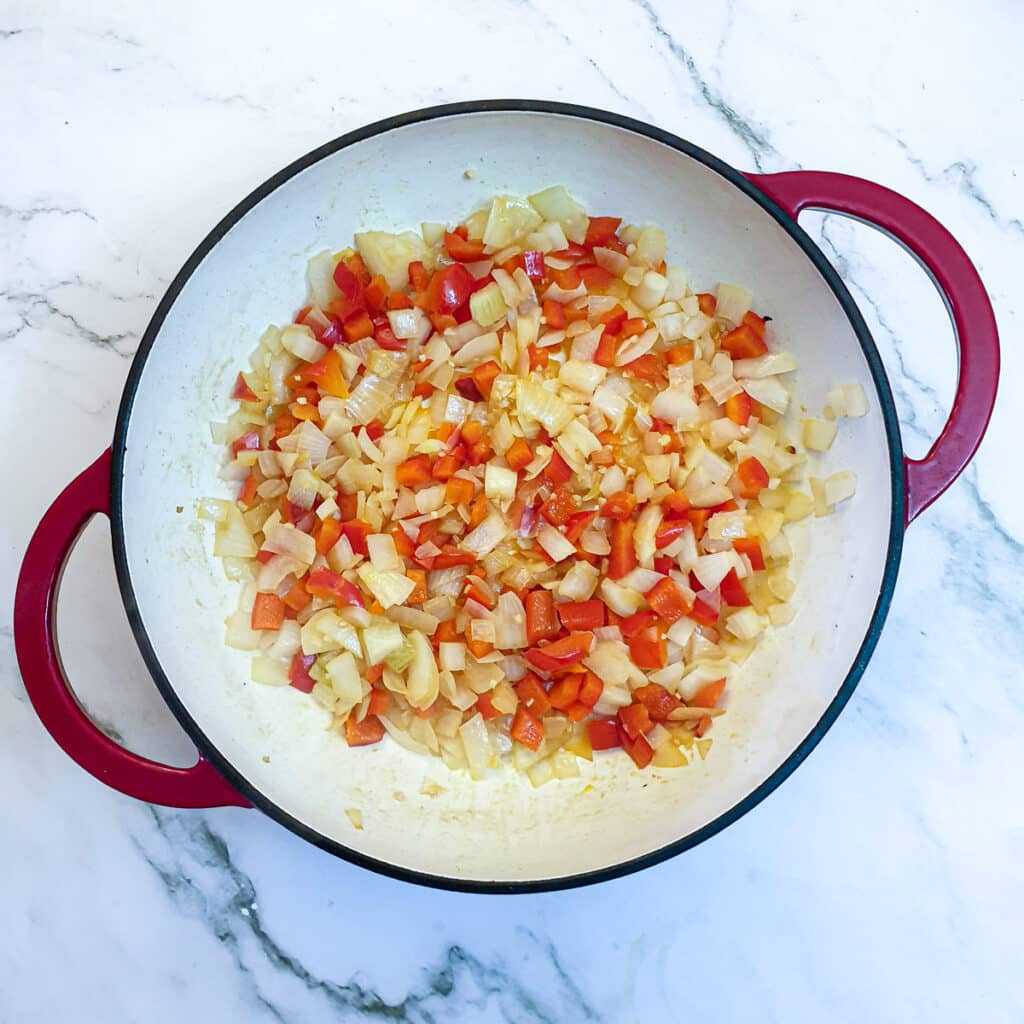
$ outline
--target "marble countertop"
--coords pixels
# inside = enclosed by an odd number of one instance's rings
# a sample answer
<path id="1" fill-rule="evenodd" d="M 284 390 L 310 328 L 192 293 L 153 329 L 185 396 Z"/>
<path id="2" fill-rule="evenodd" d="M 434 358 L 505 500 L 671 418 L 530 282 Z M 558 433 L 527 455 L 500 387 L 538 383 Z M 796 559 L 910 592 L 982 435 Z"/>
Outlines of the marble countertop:
<path id="1" fill-rule="evenodd" d="M 1024 1020 L 1020 933 L 1024 911 L 1024 670 L 1020 579 L 1024 570 L 1024 509 L 1012 410 L 1024 399 L 1024 356 L 1014 343 L 1024 230 L 1017 169 L 1024 163 L 1021 7 L 1006 0 L 980 5 L 821 4 L 734 0 L 719 5 L 640 0 L 594 4 L 435 0 L 428 24 L 413 4 L 46 4 L 0 0 L 0 343 L 8 493 L 0 538 L 0 792 L 5 813 L 0 844 L 0 1022 L 262 1021 L 627 1022 L 690 1018 L 717 1021 L 958 1021 L 973 1011 L 990 1024 Z M 109 443 L 128 361 L 162 292 L 195 244 L 236 200 L 277 169 L 322 141 L 390 113 L 462 98 L 516 96 L 558 98 L 622 111 L 671 129 L 744 169 L 828 168 L 871 177 L 908 195 L 941 218 L 974 258 L 991 292 L 1005 343 L 1001 399 L 980 456 L 954 488 L 910 529 L 889 623 L 852 702 L 806 764 L 776 793 L 724 833 L 666 864 L 597 888 L 516 898 L 455 895 L 403 885 L 330 858 L 253 811 L 180 812 L 149 807 L 104 788 L 58 751 L 28 705 L 15 662 L 9 618 L 15 573 L 31 531 L 56 492 Z M 840 270 L 869 322 L 891 375 L 909 454 L 923 454 L 943 423 L 953 392 L 957 358 L 943 306 L 914 262 L 885 238 L 837 216 L 802 219 Z M 132 749 L 186 765 L 195 754 L 158 697 L 136 652 L 115 587 L 106 521 L 93 521 L 68 566 L 58 623 L 66 664 L 83 703 Z"/>

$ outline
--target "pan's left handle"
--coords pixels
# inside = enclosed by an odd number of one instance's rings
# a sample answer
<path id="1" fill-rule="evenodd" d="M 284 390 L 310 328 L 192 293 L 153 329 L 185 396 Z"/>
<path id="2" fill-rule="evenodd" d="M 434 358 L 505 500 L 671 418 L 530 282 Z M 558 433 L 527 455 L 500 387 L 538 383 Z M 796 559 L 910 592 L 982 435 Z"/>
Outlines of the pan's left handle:
<path id="1" fill-rule="evenodd" d="M 14 606 L 14 632 L 17 655 L 26 690 L 41 721 L 60 746 L 78 764 L 103 783 L 130 796 L 161 805 L 183 808 L 226 806 L 251 806 L 202 756 L 190 769 L 167 766 L 130 752 L 111 740 L 92 722 L 77 701 L 64 674 L 55 635 L 55 606 L 65 563 L 82 529 L 95 514 L 110 514 L 111 453 L 109 449 L 62 492 L 43 517 L 29 544 L 19 575 Z"/>

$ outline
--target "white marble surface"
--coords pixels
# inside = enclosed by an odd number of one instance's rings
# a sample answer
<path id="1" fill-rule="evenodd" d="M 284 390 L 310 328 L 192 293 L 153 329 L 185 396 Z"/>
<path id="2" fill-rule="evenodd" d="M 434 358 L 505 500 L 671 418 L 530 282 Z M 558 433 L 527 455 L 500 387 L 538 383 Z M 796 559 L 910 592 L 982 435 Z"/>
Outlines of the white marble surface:
<path id="1" fill-rule="evenodd" d="M 0 461 L 8 485 L 0 538 L 0 906 L 0 1022 L 391 1021 L 625 1022 L 699 1018 L 714 1021 L 1020 1021 L 1024 1016 L 1020 937 L 1024 914 L 1024 671 L 1020 582 L 1024 561 L 1019 442 L 1012 426 L 1024 397 L 1017 303 L 1024 239 L 1017 168 L 1022 162 L 1022 7 L 1008 0 L 977 5 L 731 1 L 721 4 L 610 0 L 600 16 L 594 3 L 435 0 L 429 25 L 414 4 L 54 3 L 0 0 L 0 389 L 6 438 Z M 9 619 L 14 575 L 33 526 L 56 491 L 108 444 L 129 359 L 161 293 L 197 241 L 240 195 L 313 145 L 384 115 L 451 99 L 515 95 L 562 98 L 626 112 L 672 129 L 744 169 L 827 168 L 875 177 L 936 212 L 973 255 L 991 291 L 1005 342 L 1002 394 L 987 442 L 967 476 L 910 530 L 888 628 L 852 702 L 812 757 L 777 793 L 726 832 L 673 862 L 598 888 L 538 897 L 470 897 L 425 890 L 377 877 L 318 852 L 254 811 L 175 812 L 148 807 L 103 788 L 56 749 L 30 709 L 15 664 Z M 863 307 L 891 374 L 909 452 L 920 454 L 939 430 L 952 395 L 956 358 L 942 307 L 921 272 L 887 240 L 836 217 L 806 219 Z M 192 751 L 157 697 L 133 646 L 115 590 L 106 522 L 92 524 L 66 575 L 59 627 L 68 667 L 84 702 L 135 749 L 188 764 Z"/>

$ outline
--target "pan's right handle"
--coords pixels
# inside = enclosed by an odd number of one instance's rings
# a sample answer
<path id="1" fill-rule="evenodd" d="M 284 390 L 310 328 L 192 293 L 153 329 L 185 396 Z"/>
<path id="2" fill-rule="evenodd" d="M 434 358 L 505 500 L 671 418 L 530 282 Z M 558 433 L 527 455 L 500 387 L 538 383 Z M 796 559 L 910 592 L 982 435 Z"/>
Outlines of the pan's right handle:
<path id="1" fill-rule="evenodd" d="M 930 275 L 950 312 L 958 348 L 959 366 L 957 386 L 949 418 L 928 453 L 921 460 L 905 458 L 906 490 L 905 522 L 909 524 L 953 483 L 973 457 L 987 429 L 996 398 L 1000 364 L 998 330 L 990 300 L 973 263 L 951 233 L 929 213 L 899 193 L 870 181 L 840 173 L 813 171 L 792 171 L 746 176 L 795 220 L 803 209 L 819 209 L 851 216 L 884 232 L 904 246 Z"/>
<path id="2" fill-rule="evenodd" d="M 65 677 L 55 637 L 55 606 L 65 562 L 81 531 L 94 514 L 110 514 L 111 453 L 109 449 L 66 488 L 46 512 L 29 545 L 19 574 L 14 607 L 14 631 L 17 654 L 26 690 L 41 721 L 65 752 L 96 779 L 130 796 L 161 805 L 183 808 L 250 805 L 202 756 L 192 768 L 170 767 L 135 754 L 116 744 L 93 724 L 76 700 Z"/>

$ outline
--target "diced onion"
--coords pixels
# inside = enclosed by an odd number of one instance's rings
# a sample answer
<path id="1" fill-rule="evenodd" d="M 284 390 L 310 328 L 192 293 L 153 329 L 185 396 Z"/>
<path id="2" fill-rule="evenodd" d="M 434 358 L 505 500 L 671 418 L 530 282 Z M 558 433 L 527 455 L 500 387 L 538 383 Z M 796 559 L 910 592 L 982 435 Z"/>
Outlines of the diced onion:
<path id="1" fill-rule="evenodd" d="M 666 247 L 666 234 L 661 228 L 654 226 L 648 226 L 641 231 L 637 240 L 636 256 L 642 261 L 652 267 L 659 265 L 665 259 Z"/>
<path id="2" fill-rule="evenodd" d="M 719 283 L 717 293 L 715 315 L 729 321 L 735 325 L 739 325 L 750 308 L 752 297 L 751 292 L 744 287 L 733 284 Z"/>
<path id="3" fill-rule="evenodd" d="M 663 301 L 668 284 L 667 278 L 661 274 L 654 271 L 648 271 L 641 280 L 640 284 L 634 287 L 631 294 L 634 302 L 643 310 L 651 310 Z"/>
<path id="4" fill-rule="evenodd" d="M 814 451 L 827 451 L 831 446 L 837 433 L 838 428 L 836 424 L 827 420 L 806 417 L 803 421 L 802 433 L 804 447 Z"/>
<path id="5" fill-rule="evenodd" d="M 383 276 L 391 290 L 403 288 L 408 282 L 408 267 L 410 262 L 422 260 L 426 251 L 422 238 L 411 231 L 398 235 L 380 231 L 370 231 L 355 234 L 356 247 L 371 274 Z"/>
<path id="6" fill-rule="evenodd" d="M 588 396 L 592 395 L 597 386 L 603 381 L 607 373 L 605 368 L 594 363 L 583 361 L 574 358 L 566 361 L 559 370 L 558 379 L 572 389 Z"/>
<path id="7" fill-rule="evenodd" d="M 576 561 L 561 580 L 557 588 L 558 595 L 567 601 L 582 601 L 589 600 L 593 595 L 600 581 L 600 573 L 597 568 L 583 561 Z"/>
<path id="8" fill-rule="evenodd" d="M 559 562 L 574 555 L 576 551 L 575 546 L 562 534 L 554 527 L 550 525 L 546 525 L 538 532 L 537 541 L 544 550 L 555 562 Z"/>
<path id="9" fill-rule="evenodd" d="M 853 496 L 856 491 L 856 477 L 851 471 L 842 471 L 831 475 L 824 482 L 824 496 L 827 504 L 834 505 Z"/>
<path id="10" fill-rule="evenodd" d="M 470 310 L 472 318 L 480 325 L 486 327 L 493 325 L 504 317 L 508 308 L 504 299 L 502 290 L 497 283 L 492 282 L 483 288 L 473 293 L 470 297 Z"/>
<path id="11" fill-rule="evenodd" d="M 841 385 L 830 390 L 827 397 L 828 407 L 836 417 L 857 418 L 863 417 L 868 411 L 866 398 L 861 384 L 857 382 Z"/>
<path id="12" fill-rule="evenodd" d="M 490 762 L 491 752 L 487 728 L 481 714 L 478 712 L 465 722 L 459 729 L 466 760 L 473 778 L 478 779 L 483 777 Z"/>
<path id="13" fill-rule="evenodd" d="M 788 406 L 789 400 L 789 392 L 777 377 L 747 378 L 742 383 L 743 388 L 752 398 L 776 412 L 784 414 Z"/>
<path id="14" fill-rule="evenodd" d="M 507 529 L 506 523 L 502 516 L 492 513 L 463 539 L 461 547 L 465 550 L 482 557 L 492 550 L 504 539 Z"/>
<path id="15" fill-rule="evenodd" d="M 694 563 L 692 571 L 703 587 L 708 590 L 715 590 L 733 567 L 733 563 L 726 551 L 699 556 Z"/>
<path id="16" fill-rule="evenodd" d="M 753 378 L 763 378 L 793 371 L 799 368 L 796 358 L 787 351 L 778 351 L 754 358 L 738 360 L 733 365 L 733 372 L 736 379 Z"/>
<path id="17" fill-rule="evenodd" d="M 555 186 L 529 196 L 529 202 L 545 221 L 556 221 L 564 230 L 567 237 L 572 241 L 580 244 L 584 241 L 589 223 L 589 218 L 584 210 L 569 194 L 563 186 Z"/>
<path id="18" fill-rule="evenodd" d="M 289 683 L 288 664 L 266 656 L 257 656 L 252 659 L 250 675 L 253 681 L 264 685 L 277 686 L 287 686 Z"/>
<path id="19" fill-rule="evenodd" d="M 345 716 L 363 700 L 363 689 L 361 675 L 354 657 L 350 652 L 343 651 L 326 664 L 326 672 L 338 701 L 335 710 L 338 715 Z"/>
<path id="20" fill-rule="evenodd" d="M 419 308 L 413 307 L 408 309 L 389 310 L 387 315 L 391 328 L 396 338 L 404 340 L 413 339 L 419 342 L 423 341 L 431 334 L 432 326 L 426 315 Z"/>
<path id="21" fill-rule="evenodd" d="M 765 620 L 751 607 L 746 607 L 733 612 L 725 619 L 725 628 L 735 636 L 741 639 L 752 639 L 758 636 L 765 629 Z"/>
<path id="22" fill-rule="evenodd" d="M 287 351 L 298 358 L 311 363 L 317 361 L 325 356 L 328 350 L 326 346 L 317 341 L 312 331 L 307 325 L 290 324 L 281 331 L 281 340 L 284 347 Z"/>
<path id="23" fill-rule="evenodd" d="M 492 461 L 487 464 L 485 472 L 484 490 L 488 499 L 494 502 L 503 502 L 510 503 L 514 499 L 518 483 L 518 476 L 515 471 L 498 465 Z"/>

